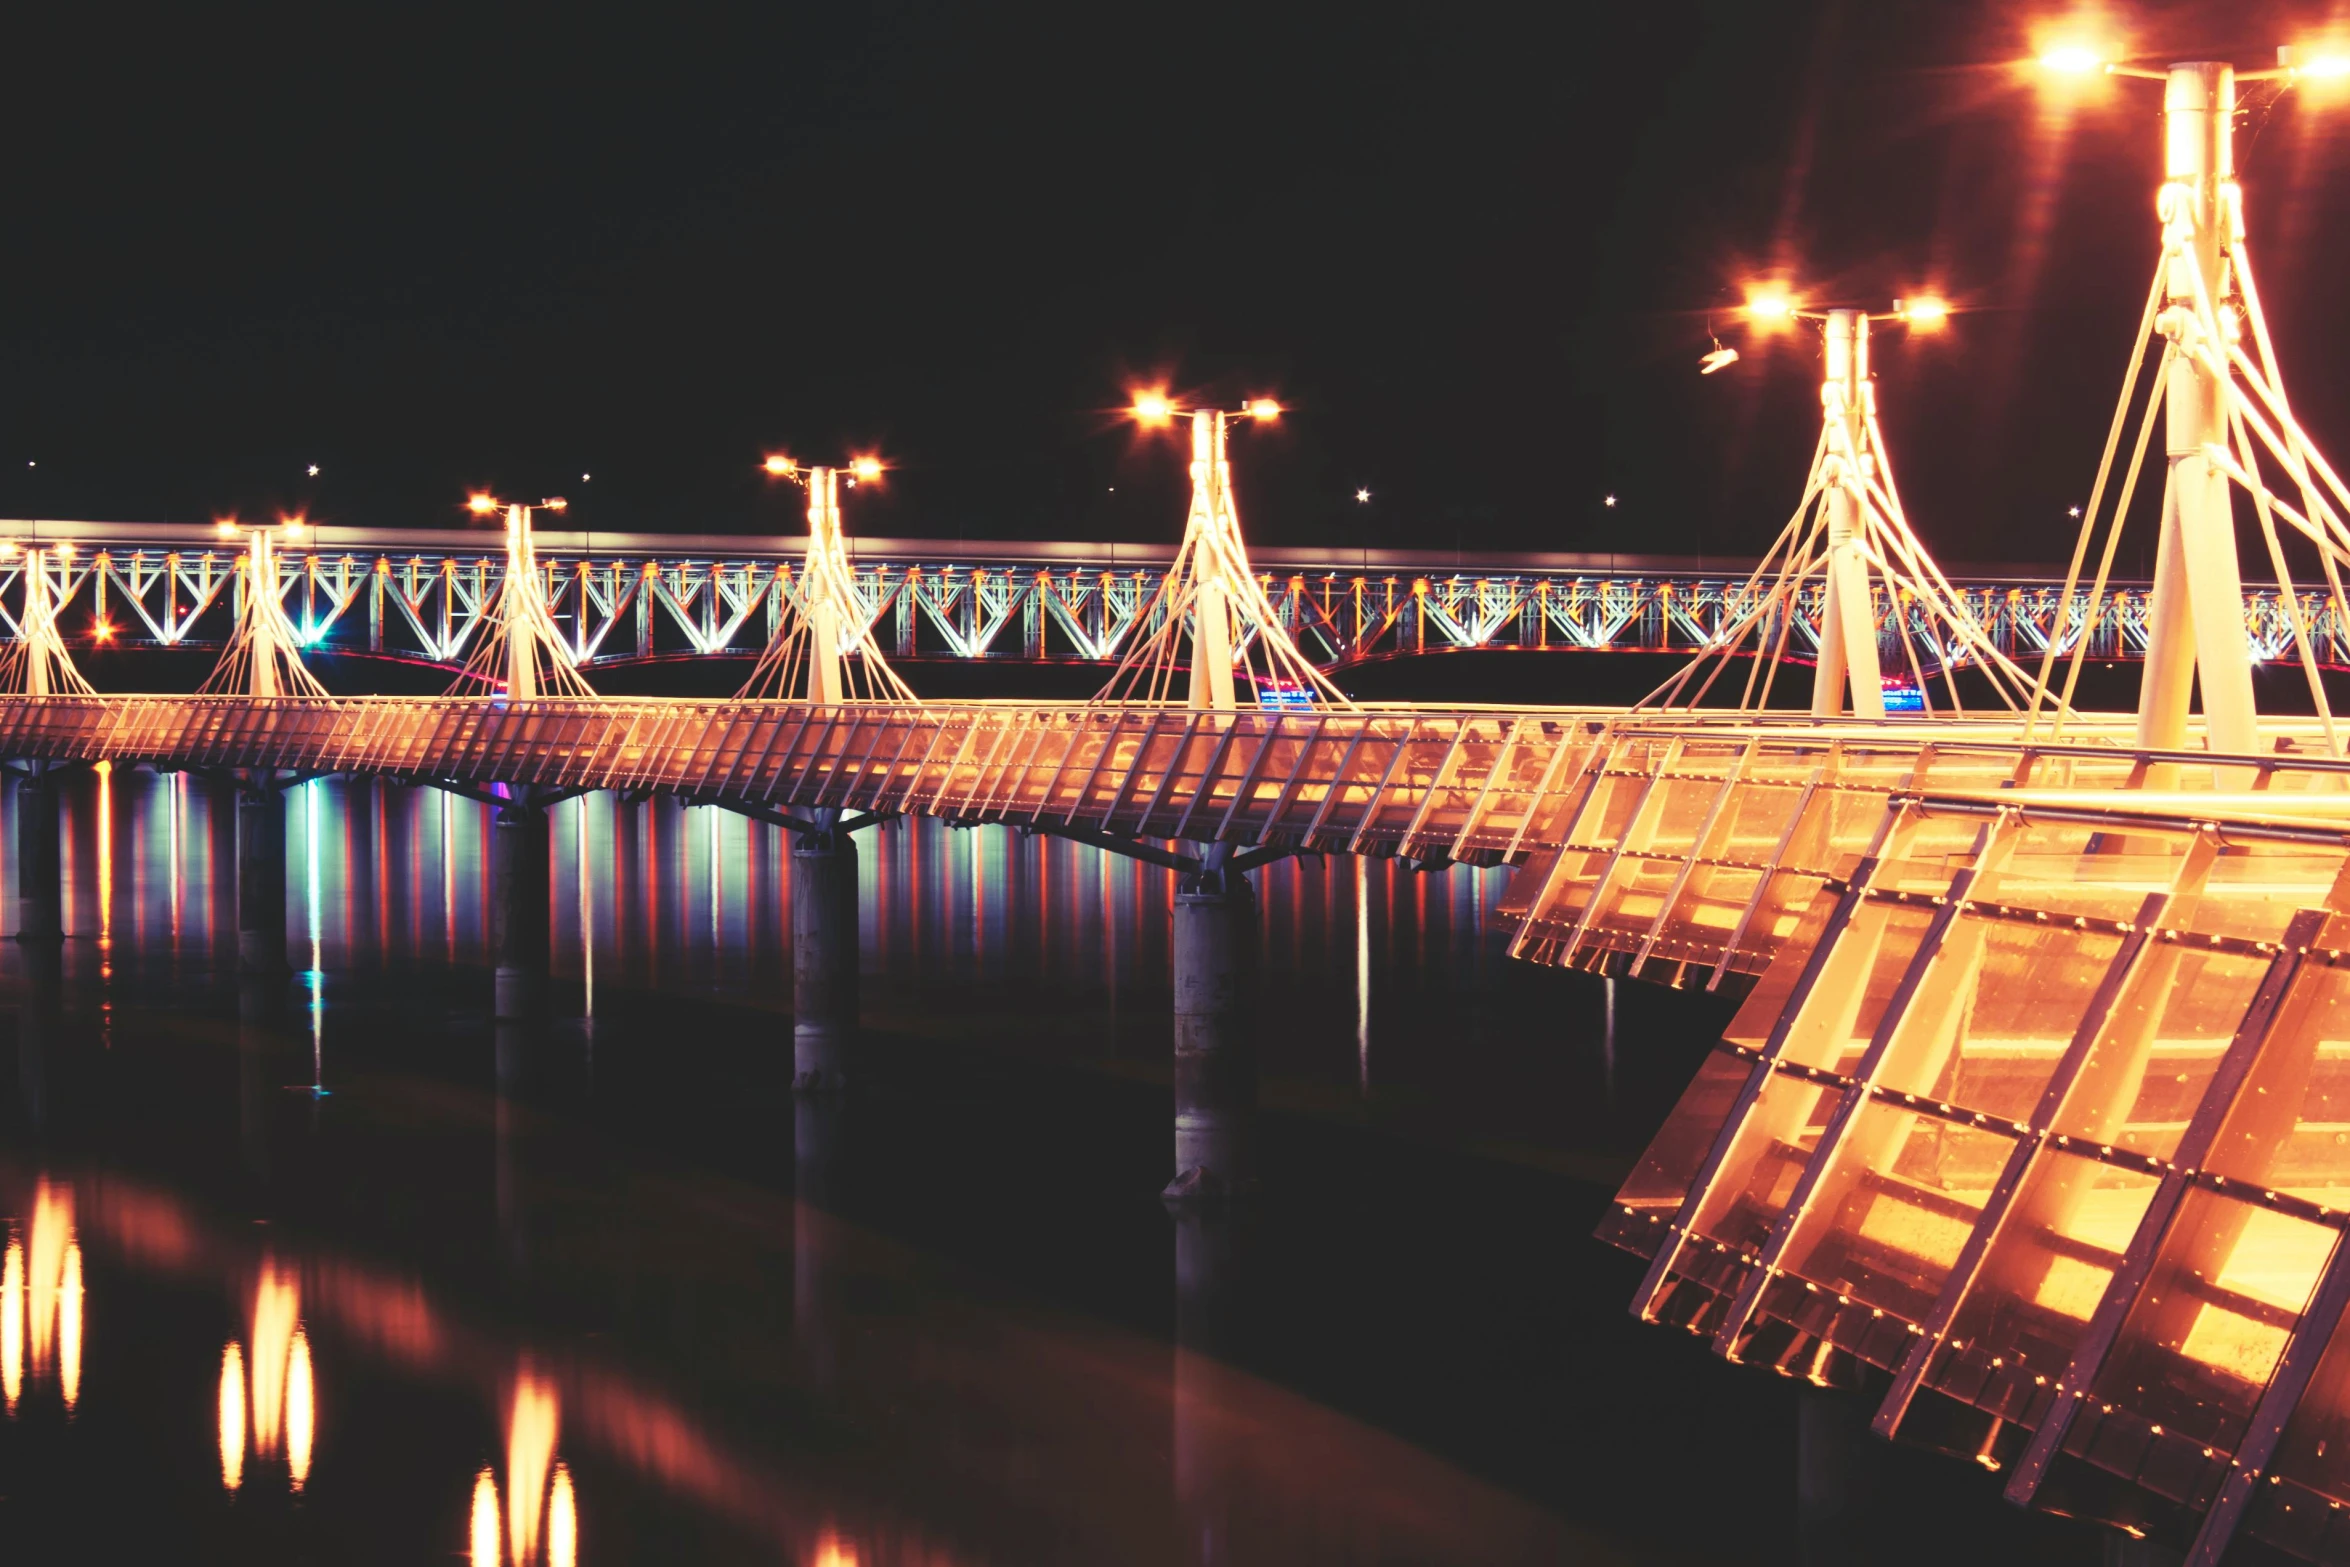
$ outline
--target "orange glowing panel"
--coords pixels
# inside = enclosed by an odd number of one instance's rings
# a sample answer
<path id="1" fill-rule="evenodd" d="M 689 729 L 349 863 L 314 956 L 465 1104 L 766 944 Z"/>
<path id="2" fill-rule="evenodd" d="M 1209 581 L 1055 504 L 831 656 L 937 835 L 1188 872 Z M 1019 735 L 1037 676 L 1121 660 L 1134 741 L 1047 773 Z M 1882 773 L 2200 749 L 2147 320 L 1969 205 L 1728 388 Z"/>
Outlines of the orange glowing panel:
<path id="1" fill-rule="evenodd" d="M 1130 413 L 1138 424 L 1146 428 L 1160 428 L 1171 423 L 1176 410 L 1163 388 L 1149 388 L 1136 391 L 1133 395 Z"/>
<path id="2" fill-rule="evenodd" d="M 466 502 L 467 510 L 477 516 L 490 516 L 498 510 L 498 503 L 495 497 L 485 490 L 470 493 Z"/>
<path id="3" fill-rule="evenodd" d="M 878 458 L 870 455 L 853 457 L 850 467 L 852 477 L 859 482 L 869 484 L 877 481 L 882 477 L 884 466 Z"/>
<path id="4" fill-rule="evenodd" d="M 1284 411 L 1283 406 L 1271 398 L 1257 398 L 1249 401 L 1245 406 L 1244 411 L 1249 418 L 1261 422 L 1270 422 L 1278 419 Z"/>
<path id="5" fill-rule="evenodd" d="M 770 454 L 764 460 L 762 467 L 764 472 L 773 477 L 795 477 L 799 471 L 799 465 L 796 460 L 786 455 L 778 454 Z"/>

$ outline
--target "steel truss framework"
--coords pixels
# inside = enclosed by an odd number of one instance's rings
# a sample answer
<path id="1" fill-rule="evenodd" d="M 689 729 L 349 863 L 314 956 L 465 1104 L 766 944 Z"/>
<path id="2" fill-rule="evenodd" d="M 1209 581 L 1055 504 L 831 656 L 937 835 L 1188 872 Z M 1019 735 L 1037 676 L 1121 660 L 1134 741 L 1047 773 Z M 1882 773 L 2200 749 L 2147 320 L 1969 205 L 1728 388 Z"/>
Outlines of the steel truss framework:
<path id="1" fill-rule="evenodd" d="M 1413 574 L 1321 568 L 1257 574 L 1281 626 L 1323 668 L 1429 652 L 1482 648 L 1692 654 L 1716 647 L 1762 606 L 1745 574 L 1498 571 Z M 1163 568 L 860 558 L 849 565 L 856 600 L 891 656 L 1118 662 L 1121 650 L 1161 629 Z M 579 663 L 704 654 L 757 655 L 783 623 L 796 568 L 789 559 L 585 555 L 540 549 L 549 611 Z M 285 615 L 304 648 L 377 652 L 458 667 L 472 652 L 499 592 L 503 560 L 477 551 L 393 554 L 280 547 L 277 556 Z M 86 647 L 103 621 L 119 643 L 220 648 L 241 616 L 243 589 L 237 550 L 119 545 L 45 560 L 62 635 Z M 2050 646 L 2101 660 L 2140 660 L 2146 648 L 2149 592 L 2141 585 L 2107 588 L 2021 580 L 1956 582 L 1957 596 L 2003 656 L 2036 659 Z M 2290 605 L 2274 586 L 2245 591 L 2246 642 L 2259 661 L 2294 659 L 2297 617 L 2320 665 L 2350 669 L 2350 615 L 2328 591 L 2299 591 Z M 1807 659 L 1818 650 L 1822 593 L 1809 588 L 1787 610 L 1767 609 L 1748 635 Z M 1890 668 L 1900 666 L 1902 646 L 1938 645 L 1932 618 L 1916 602 L 1889 598 L 1879 585 L 1870 609 Z M 0 560 L 0 631 L 19 636 L 26 588 L 24 559 Z"/>

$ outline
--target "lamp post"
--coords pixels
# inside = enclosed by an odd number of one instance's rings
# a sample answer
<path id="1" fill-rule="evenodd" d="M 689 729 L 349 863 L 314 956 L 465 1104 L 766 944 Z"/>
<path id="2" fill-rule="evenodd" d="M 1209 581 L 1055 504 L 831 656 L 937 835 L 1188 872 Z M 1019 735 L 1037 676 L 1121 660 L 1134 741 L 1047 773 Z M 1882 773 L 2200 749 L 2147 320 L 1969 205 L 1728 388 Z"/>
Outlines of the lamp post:
<path id="1" fill-rule="evenodd" d="M 467 509 L 476 516 L 490 516 L 504 509 L 507 557 L 500 604 L 504 652 L 504 685 L 509 700 L 533 700 L 542 694 L 538 658 L 541 642 L 555 649 L 566 667 L 569 661 L 546 606 L 543 581 L 536 566 L 531 516 L 535 510 L 565 511 L 568 503 L 562 496 L 545 499 L 535 506 L 502 502 L 485 491 L 468 496 Z"/>
<path id="2" fill-rule="evenodd" d="M 844 661 L 854 641 L 870 661 L 878 663 L 878 650 L 860 644 L 870 638 L 850 633 L 851 616 L 856 614 L 839 500 L 841 469 L 825 465 L 804 466 L 789 456 L 770 455 L 761 466 L 769 476 L 798 484 L 806 491 L 809 540 L 802 578 L 802 601 L 808 641 L 807 701 L 832 706 L 850 698 Z M 848 463 L 851 485 L 878 483 L 885 469 L 878 456 L 859 455 Z M 767 658 L 746 691 L 765 685 Z"/>
<path id="3" fill-rule="evenodd" d="M 2279 50 L 2276 66 L 2241 70 L 2227 61 L 2197 60 L 2155 65 L 2112 59 L 2094 48 L 2070 45 L 2041 54 L 2039 66 L 2055 76 L 2107 76 L 2163 83 L 2164 162 L 2156 203 L 2163 248 L 2144 327 L 2164 342 L 2161 373 L 2164 481 L 2136 734 L 2141 749 L 2177 749 L 2185 743 L 2190 705 L 2199 685 L 2209 748 L 2248 753 L 2259 743 L 2231 484 L 2251 489 L 2274 563 L 2284 576 L 2284 556 L 2275 548 L 2274 519 L 2280 515 L 2318 540 L 2331 581 L 2342 552 L 2337 510 L 2315 491 L 2311 448 L 2285 406 L 2244 252 L 2243 198 L 2234 163 L 2232 128 L 2242 84 L 2342 76 L 2350 61 Z M 2304 490 L 2300 514 L 2267 490 L 2252 457 L 2253 436 L 2268 446 Z M 2067 583 L 2078 578 L 2137 375 L 2134 363 Z M 2289 587 L 2281 583 L 2322 719 L 2333 724 Z M 2118 533 L 2137 472 L 2134 457 L 2109 526 Z M 2105 566 L 2100 567 L 2092 604 L 2103 592 Z M 2258 362 L 2245 357 L 2247 338 L 2258 349 Z M 2054 637 L 2040 679 L 2045 688 Z"/>
<path id="4" fill-rule="evenodd" d="M 1164 701 L 1179 667 L 1187 672 L 1189 708 L 1232 713 L 1242 701 L 1235 664 L 1247 660 L 1254 705 L 1285 705 L 1294 700 L 1352 705 L 1298 649 L 1251 570 L 1232 492 L 1228 439 L 1232 420 L 1268 425 L 1284 415 L 1282 404 L 1269 397 L 1252 398 L 1235 410 L 1178 407 L 1163 390 L 1135 392 L 1127 414 L 1144 430 L 1166 429 L 1186 413 L 1191 427 L 1191 500 L 1184 538 L 1157 595 L 1163 617 L 1157 630 L 1134 644 L 1096 701 Z M 1187 634 L 1190 645 L 1187 666 L 1180 647 Z M 1148 609 L 1135 623 L 1148 623 Z"/>

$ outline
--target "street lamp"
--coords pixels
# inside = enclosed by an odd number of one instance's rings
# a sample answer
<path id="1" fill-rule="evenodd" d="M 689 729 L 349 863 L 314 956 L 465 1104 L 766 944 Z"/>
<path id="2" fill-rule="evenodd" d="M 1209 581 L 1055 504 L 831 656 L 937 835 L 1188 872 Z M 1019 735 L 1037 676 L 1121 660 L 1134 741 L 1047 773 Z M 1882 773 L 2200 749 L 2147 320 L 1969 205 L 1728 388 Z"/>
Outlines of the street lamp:
<path id="1" fill-rule="evenodd" d="M 1822 338 L 1821 433 L 1798 510 L 1731 604 L 1725 625 L 1686 667 L 1640 705 L 1696 706 L 1752 637 L 1757 645 L 1739 705 L 1748 710 L 1766 708 L 1807 592 L 1818 591 L 1819 621 L 1811 710 L 1817 718 L 1843 715 L 1881 719 L 1887 710 L 1871 576 L 1881 580 L 1889 615 L 1920 704 L 1929 706 L 1928 664 L 1939 666 L 1953 707 L 1964 706 L 1952 670 L 1957 662 L 1975 663 L 2008 699 L 2020 700 L 2031 682 L 1999 651 L 1913 531 L 1901 505 L 1878 415 L 1868 349 L 1873 323 L 1899 323 L 1915 333 L 1945 328 L 1954 308 L 1938 295 L 1909 296 L 1885 311 L 1807 305 L 1781 281 L 1750 285 L 1742 315 L 1756 333 L 1780 333 L 1814 322 Z M 1738 362 L 1737 352 L 1716 343 L 1700 363 L 1700 374 L 1713 374 Z"/>
<path id="2" fill-rule="evenodd" d="M 227 539 L 242 533 L 248 538 L 236 625 L 218 664 L 199 690 L 269 699 L 284 696 L 323 697 L 328 693 L 302 662 L 298 652 L 305 640 L 285 614 L 276 547 L 281 538 L 290 539 L 307 525 L 305 516 L 281 515 L 275 524 L 245 523 L 232 516 L 215 518 L 216 529 Z"/>
<path id="3" fill-rule="evenodd" d="M 759 466 L 768 476 L 800 486 L 807 493 L 808 546 L 796 590 L 785 580 L 770 589 L 783 595 L 785 613 L 739 696 L 746 698 L 799 699 L 827 705 L 853 700 L 914 702 L 918 699 L 891 667 L 872 637 L 871 619 L 857 593 L 845 543 L 839 500 L 841 468 L 829 465 L 805 465 L 787 454 L 769 454 Z M 877 454 L 854 454 L 846 464 L 850 487 L 880 483 L 888 467 Z"/>
<path id="4" fill-rule="evenodd" d="M 537 567 L 531 517 L 536 510 L 564 512 L 569 504 L 564 497 L 548 497 L 533 505 L 504 502 L 487 490 L 470 492 L 465 507 L 473 515 L 486 518 L 504 510 L 507 556 L 504 574 L 490 612 L 491 624 L 453 689 L 500 688 L 510 700 L 531 700 L 545 695 L 586 696 L 593 694 L 577 671 L 576 655 L 555 625 L 544 578 Z"/>
<path id="5" fill-rule="evenodd" d="M 1233 711 L 1240 701 L 1236 666 L 1245 671 L 1256 706 L 1353 705 L 1299 650 L 1250 566 L 1231 490 L 1228 431 L 1234 419 L 1262 425 L 1277 422 L 1287 410 L 1273 396 L 1252 396 L 1236 409 L 1179 406 L 1162 386 L 1134 389 L 1127 413 L 1145 431 L 1169 427 L 1180 413 L 1190 415 L 1192 498 L 1182 545 L 1151 603 L 1130 624 L 1158 628 L 1129 649 L 1096 701 L 1167 701 L 1178 669 L 1188 669 L 1188 704 L 1194 709 Z M 1357 492 L 1358 503 L 1368 502 L 1368 490 Z"/>
<path id="6" fill-rule="evenodd" d="M 2312 696 L 2334 754 L 2342 752 L 2309 635 L 2275 527 L 2279 517 L 2312 539 L 2337 600 L 2343 563 L 2350 560 L 2350 495 L 2290 412 L 2250 265 L 2231 133 L 2242 84 L 2271 83 L 2280 90 L 2350 75 L 2350 55 L 2280 48 L 2275 65 L 2246 69 L 2211 59 L 2152 65 L 2069 43 L 2040 55 L 2042 72 L 2055 77 L 2103 76 L 2163 82 L 2164 166 L 2157 199 L 2162 251 L 2068 574 L 2064 603 L 2071 603 L 2097 526 L 2108 530 L 2065 680 L 2063 701 L 2074 691 L 2159 406 L 2164 428 L 2164 486 L 2136 738 L 2143 749 L 2176 749 L 2185 743 L 2190 701 L 2200 685 L 2209 748 L 2241 754 L 2257 749 L 2259 741 L 2232 508 L 2232 483 L 2250 492 Z M 2149 393 L 2130 460 L 2109 513 L 2104 504 L 2149 343 L 2160 338 L 2159 399 Z M 2273 492 L 2262 475 L 2262 449 L 2290 482 L 2299 504 Z M 2035 717 L 2065 628 L 2045 648 L 2033 703 Z"/>

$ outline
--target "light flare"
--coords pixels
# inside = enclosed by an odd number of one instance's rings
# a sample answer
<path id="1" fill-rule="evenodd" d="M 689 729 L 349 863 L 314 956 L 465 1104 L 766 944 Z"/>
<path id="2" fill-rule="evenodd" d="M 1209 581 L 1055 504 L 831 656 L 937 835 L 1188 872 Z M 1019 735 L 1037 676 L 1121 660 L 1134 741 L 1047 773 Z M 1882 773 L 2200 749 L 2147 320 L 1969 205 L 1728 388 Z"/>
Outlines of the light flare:
<path id="1" fill-rule="evenodd" d="M 305 1331 L 297 1326 L 289 1352 L 286 1379 L 284 1418 L 287 1458 L 292 1489 L 299 1492 L 305 1484 L 311 1465 L 316 1419 L 314 1377 L 310 1348 Z"/>
<path id="2" fill-rule="evenodd" d="M 470 1520 L 470 1567 L 502 1567 L 497 1489 L 491 1471 L 486 1466 L 478 1474 L 473 1492 Z"/>
<path id="3" fill-rule="evenodd" d="M 2038 58 L 2038 64 L 2044 70 L 2062 75 L 2083 76 L 2102 71 L 2109 64 L 2102 52 L 2095 48 L 2080 44 L 2065 44 L 2043 51 Z"/>
<path id="4" fill-rule="evenodd" d="M 567 1465 L 557 1463 L 550 1494 L 547 1530 L 547 1567 L 576 1567 L 578 1551 L 578 1520 L 573 1482 Z"/>
<path id="5" fill-rule="evenodd" d="M 764 472 L 773 477 L 784 478 L 796 477 L 800 471 L 800 466 L 794 458 L 781 454 L 769 454 L 761 465 Z"/>
<path id="6" fill-rule="evenodd" d="M 224 1488 L 234 1493 L 241 1485 L 245 1453 L 245 1374 L 241 1346 L 232 1340 L 224 1349 L 218 1395 L 218 1438 Z"/>
<path id="7" fill-rule="evenodd" d="M 4 1393 L 7 1410 L 13 1414 L 21 1394 L 24 1374 L 24 1313 L 25 1309 L 24 1254 L 22 1243 L 13 1236 L 8 1242 L 4 1264 L 0 1264 L 0 1393 Z"/>
<path id="8" fill-rule="evenodd" d="M 1247 417 L 1259 422 L 1270 422 L 1278 420 L 1286 410 L 1277 400 L 1267 397 L 1248 400 L 1243 410 Z"/>
<path id="9" fill-rule="evenodd" d="M 853 479 L 860 483 L 867 484 L 878 482 L 884 474 L 884 465 L 878 457 L 867 454 L 853 457 L 849 468 Z"/>
<path id="10" fill-rule="evenodd" d="M 1796 304 L 1785 285 L 1774 283 L 1762 283 L 1749 286 L 1745 296 L 1745 312 L 1757 329 L 1766 332 L 1784 329 L 1791 324 L 1796 314 Z"/>
<path id="11" fill-rule="evenodd" d="M 554 1387 L 527 1372 L 518 1377 L 510 1416 L 507 1476 L 508 1500 L 507 1534 L 513 1562 L 525 1565 L 536 1561 L 547 1499 L 549 1478 L 557 1442 L 559 1414 Z"/>
<path id="12" fill-rule="evenodd" d="M 1133 392 L 1130 412 L 1137 424 L 1145 428 L 1163 428 L 1171 424 L 1176 410 L 1164 388 L 1145 388 Z"/>
<path id="13" fill-rule="evenodd" d="M 81 1374 L 83 1335 L 83 1283 L 82 1254 L 77 1240 L 69 1242 L 65 1257 L 59 1304 L 59 1377 L 61 1400 L 69 1413 L 77 1406 Z"/>
<path id="14" fill-rule="evenodd" d="M 1922 296 L 1895 303 L 1896 314 L 1914 330 L 1929 332 L 1938 331 L 1947 324 L 1951 311 L 1950 303 L 1938 297 Z"/>
<path id="15" fill-rule="evenodd" d="M 469 494 L 466 501 L 467 510 L 474 515 L 485 517 L 495 514 L 499 509 L 499 501 L 488 491 L 476 491 Z"/>

